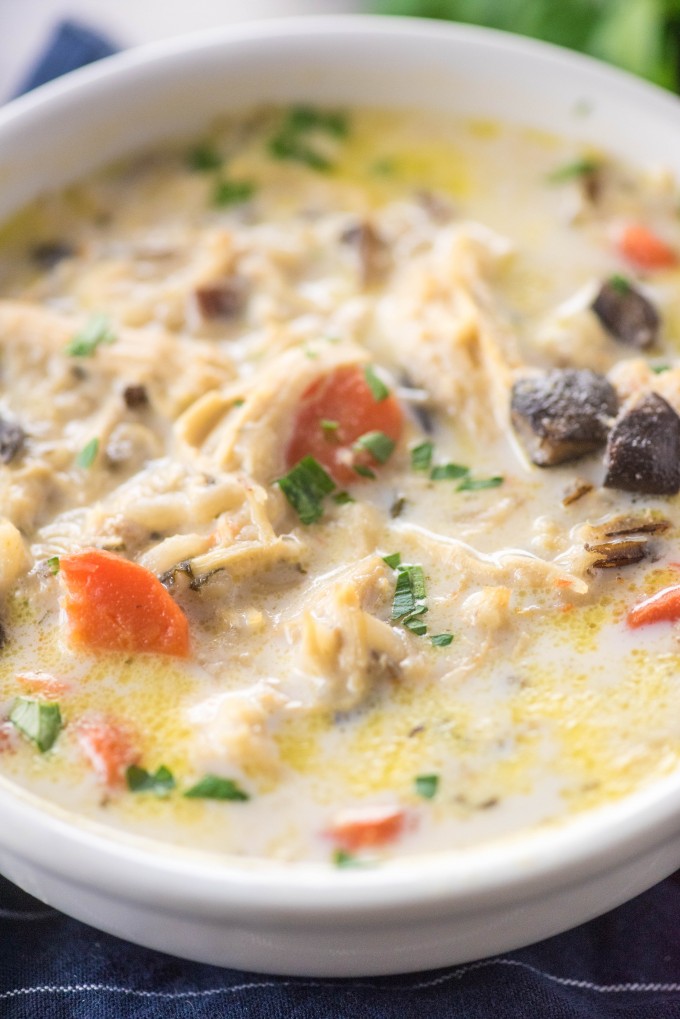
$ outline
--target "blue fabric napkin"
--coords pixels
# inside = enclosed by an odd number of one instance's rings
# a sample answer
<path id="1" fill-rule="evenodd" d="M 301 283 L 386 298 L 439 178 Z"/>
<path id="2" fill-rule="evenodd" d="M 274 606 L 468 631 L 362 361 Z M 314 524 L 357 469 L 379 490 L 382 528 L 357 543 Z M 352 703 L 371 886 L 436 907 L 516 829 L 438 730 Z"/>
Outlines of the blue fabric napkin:
<path id="1" fill-rule="evenodd" d="M 432 972 L 402 976 L 345 980 L 303 979 L 263 976 L 188 962 L 142 948 L 98 932 L 47 907 L 0 877 L 0 1018 L 5 1019 L 313 1019 L 635 1019 L 680 1019 L 680 872 L 629 903 L 592 922 L 531 947 L 492 958 Z M 25 89 L 115 51 L 111 43 L 76 23 L 60 24 L 39 63 L 25 81 Z"/>

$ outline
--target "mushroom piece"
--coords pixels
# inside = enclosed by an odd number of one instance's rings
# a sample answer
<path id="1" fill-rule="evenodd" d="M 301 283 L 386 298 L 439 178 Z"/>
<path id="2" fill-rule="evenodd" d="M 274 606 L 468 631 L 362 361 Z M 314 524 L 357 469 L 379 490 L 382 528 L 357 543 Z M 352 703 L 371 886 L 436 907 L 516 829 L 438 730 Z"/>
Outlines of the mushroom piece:
<path id="1" fill-rule="evenodd" d="M 603 284 L 591 307 L 605 330 L 617 341 L 641 349 L 645 349 L 653 345 L 658 336 L 660 321 L 658 313 L 649 300 L 623 277 L 614 276 Z"/>
<path id="2" fill-rule="evenodd" d="M 654 392 L 644 395 L 626 410 L 615 424 L 610 434 L 605 454 L 606 475 L 604 481 L 606 487 L 641 493 L 665 495 L 676 494 L 680 489 L 680 418 L 667 401 Z"/>
<path id="3" fill-rule="evenodd" d="M 377 282 L 382 278 L 387 268 L 388 260 L 388 251 L 384 240 L 372 224 L 368 221 L 364 221 L 345 229 L 340 238 L 342 243 L 352 246 L 355 250 L 358 262 L 359 273 L 362 286 L 368 287 Z"/>
<path id="4" fill-rule="evenodd" d="M 587 369 L 554 369 L 539 375 L 519 379 L 513 385 L 511 399 L 511 416 L 513 425 L 534 463 L 542 467 L 551 466 L 589 454 L 599 448 L 606 440 L 610 422 L 617 412 L 618 400 L 615 390 L 605 377 Z"/>
<path id="5" fill-rule="evenodd" d="M 0 463 L 4 464 L 8 464 L 18 456 L 24 445 L 26 434 L 23 428 L 16 422 L 0 418 Z"/>
<path id="6" fill-rule="evenodd" d="M 195 290 L 195 300 L 201 317 L 205 320 L 227 320 L 236 318 L 243 312 L 248 296 L 248 282 L 241 276 L 234 275 L 228 278 L 197 286 Z"/>
<path id="7" fill-rule="evenodd" d="M 592 568 L 619 568 L 636 563 L 647 557 L 655 555 L 655 536 L 662 534 L 671 527 L 671 521 L 647 511 L 637 514 L 619 515 L 592 529 L 592 541 L 585 543 L 585 549 L 596 557 L 592 563 Z"/>

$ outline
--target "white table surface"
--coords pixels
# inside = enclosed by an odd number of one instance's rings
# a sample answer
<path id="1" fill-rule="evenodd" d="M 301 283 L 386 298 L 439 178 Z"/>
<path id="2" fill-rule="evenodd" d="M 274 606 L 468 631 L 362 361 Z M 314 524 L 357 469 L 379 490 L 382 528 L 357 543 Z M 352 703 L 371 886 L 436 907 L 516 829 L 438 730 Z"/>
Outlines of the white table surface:
<path id="1" fill-rule="evenodd" d="M 126 46 L 178 35 L 231 22 L 292 15 L 344 13 L 368 8 L 368 4 L 357 0 L 0 0 L 0 102 L 8 98 L 16 88 L 27 70 L 45 45 L 53 26 L 60 20 L 67 17 L 80 20 L 95 29 L 100 29 L 122 46 Z"/>

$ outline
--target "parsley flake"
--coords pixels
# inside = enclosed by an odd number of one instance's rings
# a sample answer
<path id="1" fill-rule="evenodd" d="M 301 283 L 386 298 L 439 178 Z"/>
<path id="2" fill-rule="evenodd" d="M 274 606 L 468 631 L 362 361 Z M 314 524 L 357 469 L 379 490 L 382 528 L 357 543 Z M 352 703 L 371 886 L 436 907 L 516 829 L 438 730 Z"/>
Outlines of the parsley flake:
<path id="1" fill-rule="evenodd" d="M 171 771 L 162 764 L 153 774 L 134 764 L 128 767 L 125 774 L 128 789 L 133 792 L 152 792 L 159 796 L 166 796 L 177 786 Z"/>
<path id="2" fill-rule="evenodd" d="M 352 496 L 346 491 L 340 491 L 332 496 L 332 501 L 338 505 L 343 505 L 355 502 Z"/>
<path id="3" fill-rule="evenodd" d="M 650 365 L 651 371 L 655 374 L 661 374 L 666 372 L 670 370 L 671 366 L 665 363 L 663 364 Z"/>
<path id="4" fill-rule="evenodd" d="M 360 452 L 365 450 L 371 454 L 377 462 L 382 464 L 386 463 L 394 450 L 396 442 L 382 431 L 371 431 L 363 435 L 355 442 L 353 447 L 355 451 Z"/>
<path id="5" fill-rule="evenodd" d="M 185 798 L 197 798 L 244 802 L 249 800 L 250 796 L 238 786 L 234 780 L 211 774 L 208 774 L 184 793 Z"/>
<path id="6" fill-rule="evenodd" d="M 488 478 L 476 479 L 467 477 L 456 487 L 456 491 L 474 491 L 499 487 L 505 481 L 501 475 Z"/>
<path id="7" fill-rule="evenodd" d="M 324 434 L 328 438 L 335 437 L 339 427 L 339 421 L 328 419 L 321 419 L 320 426 Z"/>
<path id="8" fill-rule="evenodd" d="M 80 452 L 75 459 L 75 463 L 77 467 L 87 470 L 91 467 L 96 459 L 99 449 L 100 444 L 99 439 L 95 437 L 87 443 L 85 447 Z"/>
<path id="9" fill-rule="evenodd" d="M 353 468 L 354 472 L 358 475 L 370 479 L 376 479 L 376 474 L 370 468 L 359 464 L 360 465 L 354 465 Z"/>
<path id="10" fill-rule="evenodd" d="M 454 463 L 450 463 L 442 465 L 436 466 L 430 471 L 430 480 L 449 480 L 462 478 L 469 474 L 470 469 L 462 465 Z"/>
<path id="11" fill-rule="evenodd" d="M 197 146 L 190 150 L 187 156 L 187 163 L 190 169 L 199 172 L 209 172 L 221 167 L 223 160 L 219 151 L 210 143 L 204 143 Z"/>
<path id="12" fill-rule="evenodd" d="M 454 634 L 445 632 L 431 636 L 431 642 L 433 646 L 444 647 L 448 646 L 454 641 Z"/>
<path id="13" fill-rule="evenodd" d="M 421 470 L 425 471 L 430 469 L 434 447 L 434 443 L 430 439 L 417 445 L 411 449 L 411 465 L 413 470 Z"/>
<path id="14" fill-rule="evenodd" d="M 60 561 L 59 556 L 52 556 L 46 560 L 46 564 L 50 571 L 53 575 L 57 575 L 60 570 Z"/>
<path id="15" fill-rule="evenodd" d="M 425 799 L 433 799 L 438 790 L 440 779 L 439 775 L 435 774 L 425 774 L 416 777 L 414 781 L 415 790 L 418 795 Z"/>
<path id="16" fill-rule="evenodd" d="M 105 314 L 96 314 L 91 317 L 82 329 L 73 336 L 66 347 L 66 354 L 75 357 L 92 357 L 99 346 L 103 344 L 113 344 L 116 340 L 116 335 L 112 331 L 110 319 Z"/>
<path id="17" fill-rule="evenodd" d="M 632 288 L 630 281 L 624 276 L 620 274 L 613 274 L 609 279 L 609 283 L 616 292 L 623 295 L 628 294 Z"/>
<path id="18" fill-rule="evenodd" d="M 377 375 L 373 366 L 369 364 L 364 366 L 364 376 L 367 383 L 376 402 L 381 402 L 389 397 L 390 391 L 383 381 Z"/>
<path id="19" fill-rule="evenodd" d="M 381 557 L 386 564 L 389 568 L 395 569 L 400 566 L 401 562 L 401 554 L 398 552 Z"/>
<path id="20" fill-rule="evenodd" d="M 45 752 L 53 746 L 62 728 L 62 719 L 58 702 L 45 702 L 19 696 L 15 701 L 9 716 L 10 722 L 25 736 L 35 744 L 41 752 Z"/>
<path id="21" fill-rule="evenodd" d="M 298 514 L 303 524 L 310 524 L 319 520 L 323 514 L 322 499 L 336 488 L 335 483 L 313 456 L 305 456 L 285 475 L 276 481 L 288 501 Z"/>
<path id="22" fill-rule="evenodd" d="M 212 202 L 215 206 L 222 207 L 243 203 L 253 197 L 256 190 L 256 186 L 253 181 L 245 180 L 230 180 L 224 179 L 217 182 L 212 194 Z"/>
<path id="23" fill-rule="evenodd" d="M 600 161 L 592 158 L 583 157 L 565 164 L 557 168 L 548 175 L 547 179 L 549 183 L 556 184 L 564 183 L 574 179 L 588 175 L 598 170 L 601 165 Z"/>

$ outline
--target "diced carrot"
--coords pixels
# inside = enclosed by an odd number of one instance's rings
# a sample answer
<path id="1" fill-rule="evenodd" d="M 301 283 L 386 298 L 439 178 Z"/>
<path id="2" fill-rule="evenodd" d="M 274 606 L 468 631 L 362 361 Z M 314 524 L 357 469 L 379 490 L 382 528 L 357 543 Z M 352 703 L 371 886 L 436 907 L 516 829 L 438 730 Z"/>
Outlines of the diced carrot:
<path id="1" fill-rule="evenodd" d="M 105 718 L 83 718 L 76 726 L 77 739 L 82 751 L 101 781 L 110 788 L 123 784 L 126 768 L 136 762 L 140 756 L 129 733 L 117 723 Z"/>
<path id="2" fill-rule="evenodd" d="M 384 807 L 377 806 L 366 809 L 347 810 L 339 814 L 325 833 L 341 848 L 349 852 L 380 847 L 397 839 L 405 830 L 407 818 L 406 810 L 398 807 Z"/>
<path id="3" fill-rule="evenodd" d="M 636 268 L 653 270 L 674 267 L 678 262 L 678 257 L 673 248 L 642 224 L 634 223 L 625 227 L 618 239 L 618 248 L 621 255 Z"/>
<path id="4" fill-rule="evenodd" d="M 87 550 L 80 553 L 60 557 L 60 574 L 66 589 L 64 604 L 70 627 L 70 638 L 75 645 L 95 650 L 114 650 L 128 652 L 150 652 L 186 657 L 189 653 L 189 630 L 186 616 L 154 574 L 141 566 L 111 553 L 98 550 Z"/>
<path id="5" fill-rule="evenodd" d="M 65 680 L 57 678 L 48 673 L 37 671 L 27 671 L 16 675 L 16 681 L 22 688 L 28 692 L 53 698 L 69 692 L 71 688 L 71 684 Z"/>
<path id="6" fill-rule="evenodd" d="M 673 622 L 680 619 L 680 584 L 670 586 L 659 591 L 653 595 L 645 599 L 630 610 L 626 619 L 627 625 L 632 628 L 637 628 L 642 626 L 659 622 Z"/>
<path id="7" fill-rule="evenodd" d="M 358 439 L 370 432 L 382 432 L 395 442 L 399 440 L 403 426 L 403 415 L 399 402 L 392 393 L 378 400 L 367 382 L 363 367 L 355 365 L 341 365 L 314 381 L 302 396 L 286 452 L 286 466 L 291 467 L 308 454 L 314 457 L 332 476 L 337 483 L 344 484 L 361 480 L 354 467 L 375 469 L 381 466 L 369 451 L 353 449 Z"/>

